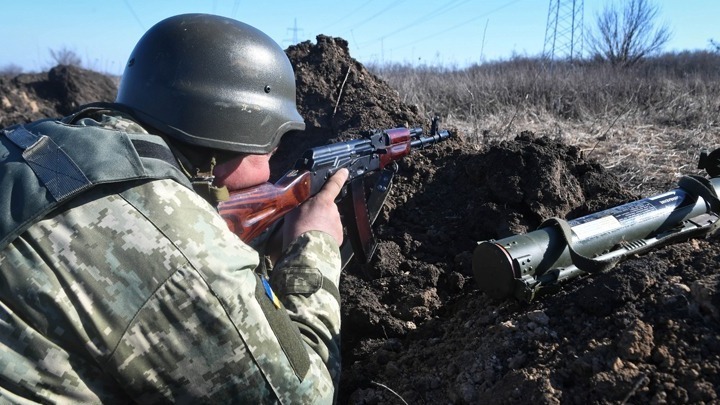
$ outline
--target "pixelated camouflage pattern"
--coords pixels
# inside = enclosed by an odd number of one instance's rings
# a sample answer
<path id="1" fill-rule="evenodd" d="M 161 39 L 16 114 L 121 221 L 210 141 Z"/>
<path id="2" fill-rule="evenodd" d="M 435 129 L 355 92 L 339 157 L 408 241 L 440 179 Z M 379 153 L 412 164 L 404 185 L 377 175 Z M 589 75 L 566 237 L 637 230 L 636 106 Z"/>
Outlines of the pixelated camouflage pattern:
<path id="1" fill-rule="evenodd" d="M 223 220 L 207 202 L 185 187 L 168 179 L 141 183 L 97 186 L 36 224 L 0 252 L 0 402 L 21 403 L 152 403 L 163 402 L 186 403 L 331 403 L 334 399 L 340 371 L 339 337 L 340 329 L 339 301 L 324 288 L 301 294 L 279 287 L 275 291 L 301 333 L 310 358 L 310 369 L 298 378 L 257 301 L 270 297 L 255 297 L 257 254 L 228 230 Z M 311 269 L 323 275 L 323 281 L 339 284 L 340 260 L 338 245 L 326 233 L 309 232 L 293 243 L 273 271 L 273 278 L 295 279 Z"/>
<path id="2" fill-rule="evenodd" d="M 100 110 L 86 118 L 74 119 L 74 116 L 65 117 L 64 121 L 74 120 L 74 125 L 83 126 L 99 126 L 108 129 L 114 129 L 120 131 L 131 133 L 144 134 L 148 133 L 142 126 L 135 122 L 127 115 L 116 111 L 109 115 L 106 110 Z"/>

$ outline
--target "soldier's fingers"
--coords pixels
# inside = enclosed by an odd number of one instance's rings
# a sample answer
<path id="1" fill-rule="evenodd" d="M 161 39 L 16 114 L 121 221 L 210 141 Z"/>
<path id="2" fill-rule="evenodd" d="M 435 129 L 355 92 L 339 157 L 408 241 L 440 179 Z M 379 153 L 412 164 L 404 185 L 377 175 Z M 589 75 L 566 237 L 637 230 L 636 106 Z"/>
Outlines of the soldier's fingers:
<path id="1" fill-rule="evenodd" d="M 334 200 L 340 192 L 344 184 L 349 176 L 349 172 L 346 168 L 342 168 L 328 179 L 326 183 L 318 194 L 321 198 L 326 198 L 330 200 Z"/>

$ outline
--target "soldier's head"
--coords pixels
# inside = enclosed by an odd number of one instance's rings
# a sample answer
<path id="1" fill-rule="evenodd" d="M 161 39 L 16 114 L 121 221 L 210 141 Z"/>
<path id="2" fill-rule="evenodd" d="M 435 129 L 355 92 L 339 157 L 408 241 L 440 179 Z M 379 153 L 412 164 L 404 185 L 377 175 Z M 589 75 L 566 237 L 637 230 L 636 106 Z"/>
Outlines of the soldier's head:
<path id="1" fill-rule="evenodd" d="M 167 18 L 149 29 L 139 41 L 130 56 L 121 80 L 116 102 L 129 108 L 140 121 L 185 144 L 232 153 L 253 154 L 268 154 L 276 148 L 283 134 L 291 130 L 302 130 L 306 126 L 296 107 L 296 92 L 294 72 L 288 58 L 280 46 L 264 33 L 244 23 L 228 18 L 205 14 L 186 14 Z"/>

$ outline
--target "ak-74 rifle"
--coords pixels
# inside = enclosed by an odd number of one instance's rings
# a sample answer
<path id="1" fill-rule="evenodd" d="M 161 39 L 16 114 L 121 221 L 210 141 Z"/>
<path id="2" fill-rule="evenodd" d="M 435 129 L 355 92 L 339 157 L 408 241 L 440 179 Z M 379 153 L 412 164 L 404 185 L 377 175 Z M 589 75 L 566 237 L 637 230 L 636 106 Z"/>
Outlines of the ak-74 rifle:
<path id="1" fill-rule="evenodd" d="M 244 241 L 250 243 L 278 223 L 284 215 L 311 197 L 318 193 L 329 177 L 342 168 L 348 168 L 349 176 L 338 202 L 350 245 L 343 243 L 342 252 L 343 268 L 353 256 L 361 263 L 369 262 L 377 246 L 371 228 L 391 188 L 393 176 L 397 171 L 397 161 L 415 150 L 446 140 L 451 136 L 450 132 L 438 128 L 439 121 L 436 117 L 432 122 L 429 135 L 425 136 L 422 128 L 398 128 L 376 131 L 362 138 L 315 147 L 305 151 L 292 168 L 275 183 L 266 183 L 232 193 L 229 200 L 219 203 L 218 210 L 230 229 Z M 373 184 L 366 184 L 366 179 L 375 179 Z"/>

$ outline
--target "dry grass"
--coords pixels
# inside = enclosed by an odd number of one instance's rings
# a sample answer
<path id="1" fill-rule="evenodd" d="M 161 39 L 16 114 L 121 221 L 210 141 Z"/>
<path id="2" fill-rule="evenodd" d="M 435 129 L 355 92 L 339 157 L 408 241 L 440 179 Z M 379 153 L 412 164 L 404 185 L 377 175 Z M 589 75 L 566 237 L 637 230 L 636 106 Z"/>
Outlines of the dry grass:
<path id="1" fill-rule="evenodd" d="M 718 147 L 720 136 L 720 54 L 708 52 L 687 52 L 656 57 L 634 68 L 621 69 L 595 62 L 549 64 L 537 59 L 517 59 L 456 70 L 396 65 L 370 68 L 400 92 L 406 102 L 418 105 L 427 115 L 439 114 L 447 125 L 455 126 L 471 142 L 481 147 L 490 142 L 514 138 L 519 132 L 528 130 L 540 135 L 561 139 L 567 144 L 577 146 L 588 156 L 597 160 L 633 188 L 645 193 L 658 192 L 673 186 L 681 175 L 701 172 L 695 168 L 700 152 Z"/>

